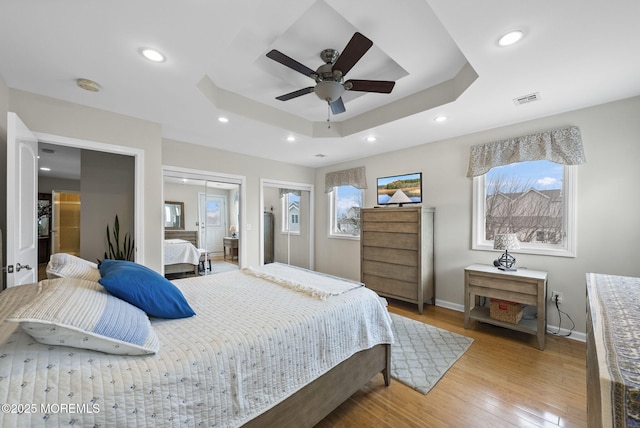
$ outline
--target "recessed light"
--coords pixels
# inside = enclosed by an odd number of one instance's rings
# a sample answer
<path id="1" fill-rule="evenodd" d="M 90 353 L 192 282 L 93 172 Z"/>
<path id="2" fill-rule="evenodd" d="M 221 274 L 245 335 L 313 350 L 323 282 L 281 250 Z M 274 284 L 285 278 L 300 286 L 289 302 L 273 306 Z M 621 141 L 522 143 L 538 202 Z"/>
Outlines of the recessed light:
<path id="1" fill-rule="evenodd" d="M 39 169 L 43 171 L 51 171 L 51 169 L 47 167 L 40 167 Z"/>
<path id="2" fill-rule="evenodd" d="M 291 135 L 287 137 L 287 141 L 290 142 L 295 142 L 296 138 L 295 140 L 295 136 Z"/>
<path id="3" fill-rule="evenodd" d="M 228 123 L 229 121 L 230 120 L 226 117 L 220 116 L 219 118 L 218 116 L 218 121 L 222 123 Z"/>
<path id="4" fill-rule="evenodd" d="M 163 54 L 158 51 L 154 49 L 148 48 L 143 48 L 139 51 L 144 57 L 151 61 L 156 62 L 164 62 L 166 58 Z"/>
<path id="5" fill-rule="evenodd" d="M 372 143 L 376 141 L 376 137 L 374 136 L 368 136 L 367 138 L 366 136 L 366 141 Z"/>
<path id="6" fill-rule="evenodd" d="M 518 30 L 514 30 L 507 33 L 501 36 L 498 40 L 498 45 L 503 47 L 512 45 L 513 44 L 517 42 L 522 38 L 524 34 L 522 31 Z"/>
<path id="7" fill-rule="evenodd" d="M 434 120 L 439 123 L 444 122 L 448 119 L 446 116 L 441 115 L 436 117 L 435 116 Z"/>

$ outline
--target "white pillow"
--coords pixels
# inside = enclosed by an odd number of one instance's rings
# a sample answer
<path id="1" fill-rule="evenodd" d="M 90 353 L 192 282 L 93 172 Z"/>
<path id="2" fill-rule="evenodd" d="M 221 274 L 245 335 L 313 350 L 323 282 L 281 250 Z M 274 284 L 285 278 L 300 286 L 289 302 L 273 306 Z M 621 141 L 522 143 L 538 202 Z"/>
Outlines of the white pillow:
<path id="1" fill-rule="evenodd" d="M 101 277 L 98 269 L 97 264 L 69 254 L 63 253 L 56 253 L 51 256 L 46 268 L 47 278 L 49 279 L 60 278 L 72 278 L 83 279 L 97 282 Z"/>
<path id="2" fill-rule="evenodd" d="M 19 323 L 25 332 L 41 343 L 94 350 L 112 354 L 133 355 L 152 354 L 158 352 L 159 342 L 146 314 L 138 308 L 110 294 L 98 282 L 68 278 L 41 281 L 38 285 L 38 293 L 32 301 L 16 310 L 7 317 L 6 321 Z"/>

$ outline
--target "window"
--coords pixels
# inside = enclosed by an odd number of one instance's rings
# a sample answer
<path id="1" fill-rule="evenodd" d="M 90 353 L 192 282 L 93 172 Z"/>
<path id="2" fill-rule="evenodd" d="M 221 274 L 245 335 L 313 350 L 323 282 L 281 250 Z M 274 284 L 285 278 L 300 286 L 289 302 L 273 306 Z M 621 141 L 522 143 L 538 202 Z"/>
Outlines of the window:
<path id="1" fill-rule="evenodd" d="M 493 237 L 500 233 L 516 233 L 519 239 L 522 253 L 575 257 L 575 244 L 576 166 L 565 166 L 544 160 L 520 162 L 492 168 L 487 174 L 474 177 L 473 236 L 472 249 L 493 249 Z"/>
<path id="2" fill-rule="evenodd" d="M 360 234 L 360 210 L 363 205 L 364 197 L 364 190 L 355 187 L 350 185 L 335 186 L 332 191 L 328 193 L 330 210 L 330 228 L 329 237 L 355 238 L 359 238 Z"/>
<path id="3" fill-rule="evenodd" d="M 282 195 L 282 201 L 283 207 L 282 211 L 283 215 L 282 228 L 282 233 L 300 234 L 300 195 L 296 195 L 293 191 Z"/>

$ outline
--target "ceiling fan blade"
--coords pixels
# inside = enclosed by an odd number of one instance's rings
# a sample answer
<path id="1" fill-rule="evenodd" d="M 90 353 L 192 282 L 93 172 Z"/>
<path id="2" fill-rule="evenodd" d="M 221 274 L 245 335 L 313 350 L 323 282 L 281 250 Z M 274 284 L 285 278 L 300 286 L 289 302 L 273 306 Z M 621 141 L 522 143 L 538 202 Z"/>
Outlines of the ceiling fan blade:
<path id="1" fill-rule="evenodd" d="M 293 59 L 282 53 L 276 50 L 272 50 L 266 54 L 267 57 L 288 67 L 296 71 L 309 77 L 316 72 Z"/>
<path id="2" fill-rule="evenodd" d="M 343 76 L 347 74 L 351 69 L 370 48 L 373 44 L 373 42 L 359 32 L 356 32 L 340 54 L 333 67 L 333 70 L 337 70 L 341 71 Z"/>
<path id="3" fill-rule="evenodd" d="M 346 111 L 342 98 L 341 97 L 336 100 L 330 103 L 331 110 L 334 115 L 342 113 Z"/>
<path id="4" fill-rule="evenodd" d="M 351 79 L 344 83 L 346 87 L 352 86 L 348 90 L 357 91 L 371 92 L 384 93 L 391 93 L 391 92 L 396 82 L 393 81 L 364 80 Z"/>
<path id="5" fill-rule="evenodd" d="M 314 87 L 309 87 L 307 88 L 301 89 L 293 92 L 276 97 L 276 99 L 282 101 L 286 101 L 309 93 L 313 93 Z"/>

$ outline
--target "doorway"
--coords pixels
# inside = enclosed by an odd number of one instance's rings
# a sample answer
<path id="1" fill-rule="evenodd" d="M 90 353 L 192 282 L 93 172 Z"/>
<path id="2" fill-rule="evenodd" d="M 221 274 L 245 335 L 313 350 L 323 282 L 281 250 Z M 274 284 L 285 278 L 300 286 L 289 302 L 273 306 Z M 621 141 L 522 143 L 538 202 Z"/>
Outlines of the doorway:
<path id="1" fill-rule="evenodd" d="M 261 247 L 260 261 L 262 265 L 272 262 L 278 262 L 313 270 L 314 266 L 314 232 L 313 185 L 265 179 L 261 179 L 261 205 L 264 211 L 261 221 Z"/>
<path id="2" fill-rule="evenodd" d="M 215 256 L 224 256 L 224 251 L 223 241 L 226 234 L 229 214 L 227 210 L 227 199 L 226 195 L 213 194 L 205 192 L 200 192 L 198 200 L 199 224 L 199 240 L 201 248 L 205 248 L 207 252 Z"/>
<path id="3" fill-rule="evenodd" d="M 80 193 L 74 192 L 68 192 L 52 191 L 52 209 L 51 250 L 52 254 L 59 253 L 67 253 L 75 256 L 80 257 L 81 206 Z"/>
<path id="4" fill-rule="evenodd" d="M 163 190 L 164 200 L 176 201 L 183 204 L 185 221 L 184 232 L 188 235 L 197 234 L 196 244 L 201 254 L 201 264 L 198 270 L 198 275 L 209 275 L 243 267 L 245 262 L 246 248 L 244 234 L 240 233 L 244 226 L 245 210 L 243 202 L 245 195 L 245 177 L 213 172 L 166 166 L 163 169 Z M 235 257 L 225 257 L 226 251 L 234 251 Z M 167 236 L 163 230 L 163 236 Z"/>
<path id="5" fill-rule="evenodd" d="M 7 116 L 7 189 L 7 229 L 16 232 L 11 236 L 7 236 L 7 246 L 6 261 L 8 268 L 6 286 L 8 287 L 33 282 L 37 279 L 37 270 L 27 271 L 23 269 L 19 272 L 17 267 L 36 266 L 38 262 L 37 235 L 38 167 L 44 166 L 37 158 L 38 154 L 37 145 L 43 143 L 66 147 L 70 147 L 103 153 L 124 155 L 131 158 L 133 165 L 132 180 L 133 194 L 129 203 L 133 212 L 133 233 L 136 243 L 135 261 L 144 262 L 144 229 L 143 225 L 144 177 L 142 173 L 144 162 L 144 150 L 123 146 L 96 142 L 49 134 L 31 132 L 15 113 L 9 112 Z M 33 231 L 33 242 L 28 248 L 34 250 L 29 252 L 22 251 L 24 239 L 15 231 Z M 30 188 L 36 190 L 33 195 L 15 190 L 25 188 L 24 183 L 31 183 Z M 26 139 L 36 145 L 30 151 L 22 146 Z M 18 161 L 18 153 L 22 153 L 29 162 L 24 164 Z M 105 203 L 104 198 L 97 204 L 89 204 L 100 210 Z M 109 180 L 104 180 L 104 173 L 102 177 L 103 186 L 109 186 Z M 103 232 L 99 231 L 100 239 L 93 239 L 102 243 Z M 34 272 L 33 277 L 21 274 L 25 272 Z M 30 215 L 26 215 L 28 207 Z M 89 255 L 87 259 L 95 259 Z M 25 170 L 25 165 L 30 167 Z"/>

